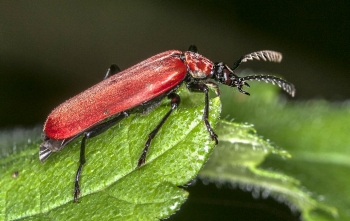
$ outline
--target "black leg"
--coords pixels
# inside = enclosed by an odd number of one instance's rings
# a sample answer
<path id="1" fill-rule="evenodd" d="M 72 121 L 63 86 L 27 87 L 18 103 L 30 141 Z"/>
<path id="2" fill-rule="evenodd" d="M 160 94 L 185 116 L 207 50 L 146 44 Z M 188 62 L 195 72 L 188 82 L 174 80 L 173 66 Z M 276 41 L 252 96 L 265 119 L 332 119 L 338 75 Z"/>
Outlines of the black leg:
<path id="1" fill-rule="evenodd" d="M 152 140 L 158 132 L 159 130 L 168 118 L 173 111 L 174 110 L 179 106 L 180 100 L 180 96 L 174 93 L 172 93 L 168 95 L 168 98 L 171 99 L 171 108 L 167 113 L 162 119 L 153 131 L 148 135 L 148 139 L 146 143 L 145 144 L 143 151 L 138 161 L 138 163 L 137 167 L 139 167 L 145 164 L 146 154 L 147 156 L 148 149 Z"/>
<path id="2" fill-rule="evenodd" d="M 94 137 L 102 133 L 124 118 L 128 116 L 128 113 L 124 112 L 123 111 L 120 115 L 107 121 L 93 127 L 83 133 L 83 136 L 81 144 L 80 155 L 79 167 L 76 173 L 75 180 L 74 197 L 74 201 L 78 203 L 78 197 L 80 194 L 80 184 L 79 186 L 80 177 L 82 170 L 82 168 L 86 161 L 85 158 L 85 145 L 86 139 Z"/>
<path id="3" fill-rule="evenodd" d="M 221 96 L 219 95 L 221 94 L 219 86 L 215 83 L 213 82 L 206 82 L 205 85 L 213 89 L 217 96 Z"/>
<path id="4" fill-rule="evenodd" d="M 80 162 L 75 178 L 74 196 L 74 201 L 77 202 L 78 202 L 78 197 L 80 194 L 80 187 L 79 185 L 80 177 L 83 165 L 85 164 L 85 142 L 87 138 L 87 133 L 84 133 L 84 134 L 83 138 L 81 142 L 80 157 Z"/>
<path id="5" fill-rule="evenodd" d="M 209 89 L 207 85 L 203 83 L 196 83 L 193 82 L 186 84 L 187 87 L 190 91 L 201 92 L 205 93 L 205 106 L 203 116 L 203 120 L 210 135 L 212 140 L 214 140 L 217 145 L 218 143 L 217 137 L 218 139 L 218 137 L 213 130 L 208 120 L 209 110 Z"/>
<path id="6" fill-rule="evenodd" d="M 190 45 L 188 51 L 189 51 L 197 53 L 198 51 L 197 47 L 194 45 Z"/>
<path id="7" fill-rule="evenodd" d="M 111 76 L 120 72 L 120 68 L 115 64 L 112 64 L 108 70 L 104 78 L 105 79 L 109 78 Z"/>

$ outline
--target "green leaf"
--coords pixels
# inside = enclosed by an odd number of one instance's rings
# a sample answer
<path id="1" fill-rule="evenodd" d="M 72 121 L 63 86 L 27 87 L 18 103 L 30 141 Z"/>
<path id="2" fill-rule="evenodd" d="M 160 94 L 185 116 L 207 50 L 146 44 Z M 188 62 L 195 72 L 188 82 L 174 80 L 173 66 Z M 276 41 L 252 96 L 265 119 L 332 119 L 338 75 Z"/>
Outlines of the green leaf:
<path id="1" fill-rule="evenodd" d="M 313 198 L 324 204 L 337 209 L 339 217 L 333 216 L 334 210 L 330 208 L 331 214 L 318 207 L 303 207 L 303 200 L 292 204 L 300 209 L 304 220 L 350 220 L 350 187 L 349 183 L 350 151 L 350 102 L 338 103 L 329 103 L 323 100 L 303 101 L 293 102 L 292 98 L 288 103 L 284 96 L 277 97 L 277 87 L 259 82 L 251 82 L 251 87 L 248 91 L 252 96 L 245 96 L 225 88 L 222 89 L 223 111 L 222 116 L 229 119 L 234 117 L 236 122 L 247 122 L 252 123 L 259 134 L 270 139 L 274 146 L 282 147 L 292 155 L 292 159 L 285 159 L 275 155 L 269 155 L 258 169 L 272 170 L 293 177 L 298 181 L 299 188 Z"/>
<path id="2" fill-rule="evenodd" d="M 134 114 L 99 136 L 87 141 L 86 157 L 87 161 L 83 169 L 81 180 L 82 194 L 79 199 L 81 203 L 72 203 L 73 197 L 74 177 L 78 166 L 80 146 L 80 138 L 70 144 L 61 151 L 53 154 L 44 164 L 40 163 L 38 156 L 39 142 L 28 142 L 25 149 L 8 155 L 3 153 L 0 159 L 0 220 L 11 220 L 15 219 L 30 220 L 93 220 L 97 219 L 108 220 L 155 220 L 168 217 L 180 208 L 181 204 L 187 199 L 188 193 L 179 187 L 194 178 L 207 159 L 212 150 L 214 143 L 210 138 L 202 120 L 204 104 L 204 95 L 191 93 L 191 97 L 186 90 L 181 93 L 182 102 L 178 110 L 173 113 L 152 142 L 146 160 L 146 164 L 140 168 L 136 169 L 137 162 L 149 134 L 169 109 L 169 101 L 165 101 L 155 110 L 146 115 Z M 211 125 L 215 126 L 220 112 L 220 102 L 218 98 L 210 100 L 211 106 L 210 119 Z M 8 150 L 14 148 L 8 147 L 0 147 Z M 18 170 L 18 177 L 13 173 Z"/>
<path id="3" fill-rule="evenodd" d="M 87 146 L 87 163 L 83 170 L 81 203 L 72 203 L 75 172 L 78 166 L 80 139 L 75 141 L 60 152 L 54 154 L 42 165 L 38 158 L 38 134 L 33 136 L 26 132 L 18 132 L 9 139 L 11 131 L 3 135 L 1 145 L 0 163 L 0 219 L 24 219 L 31 220 L 56 219 L 74 219 L 155 220 L 167 217 L 174 213 L 187 198 L 188 193 L 178 187 L 193 179 L 208 157 L 214 144 L 210 139 L 202 121 L 204 94 L 189 93 L 181 90 L 181 106 L 169 119 L 152 142 L 145 166 L 135 169 L 141 151 L 149 133 L 169 109 L 166 101 L 159 107 L 145 116 L 137 114 L 131 116 L 101 135 L 88 141 Z M 229 88 L 222 88 L 223 114 L 225 118 L 235 117 L 235 121 L 254 123 L 258 132 L 289 152 L 274 147 L 256 134 L 251 125 L 221 122 L 215 130 L 219 136 L 219 143 L 206 165 L 200 173 L 202 179 L 217 182 L 229 182 L 251 191 L 255 197 L 265 197 L 272 196 L 301 211 L 304 220 L 333 220 L 338 211 L 340 220 L 350 220 L 347 210 L 350 206 L 348 182 L 348 156 L 349 104 L 329 104 L 323 101 L 288 103 L 283 99 L 276 96 L 276 87 L 265 87 L 251 82 L 250 97 L 243 95 Z M 212 125 L 216 124 L 220 110 L 219 98 L 213 98 L 211 102 L 210 120 Z M 32 139 L 27 140 L 26 134 Z"/>
<path id="4" fill-rule="evenodd" d="M 289 158 L 290 156 L 287 152 L 274 148 L 267 142 L 256 135 L 251 125 L 245 125 L 221 121 L 217 127 L 217 132 L 221 135 L 220 143 L 214 150 L 209 160 L 205 166 L 200 172 L 199 177 L 206 182 L 217 182 L 221 183 L 228 182 L 234 186 L 238 186 L 246 190 L 251 191 L 254 197 L 261 197 L 266 198 L 270 196 L 274 197 L 279 201 L 287 203 L 293 210 L 301 210 L 304 218 L 310 217 L 310 212 L 316 209 L 320 209 L 334 216 L 338 215 L 336 209 L 325 205 L 312 198 L 309 193 L 301 188 L 298 180 L 284 174 L 262 169 L 258 167 L 272 152 L 284 158 Z"/>

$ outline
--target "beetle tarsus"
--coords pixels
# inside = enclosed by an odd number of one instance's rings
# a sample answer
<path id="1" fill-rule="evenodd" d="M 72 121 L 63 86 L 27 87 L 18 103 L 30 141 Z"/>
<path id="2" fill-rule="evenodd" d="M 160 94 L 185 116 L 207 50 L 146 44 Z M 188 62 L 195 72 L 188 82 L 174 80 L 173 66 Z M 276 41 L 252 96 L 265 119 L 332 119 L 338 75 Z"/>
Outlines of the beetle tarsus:
<path id="1" fill-rule="evenodd" d="M 215 141 L 216 146 L 218 143 L 218 136 L 213 130 L 211 127 L 211 126 L 208 120 L 205 120 L 205 124 L 210 135 L 212 140 Z"/>
<path id="2" fill-rule="evenodd" d="M 149 135 L 148 139 L 145 144 L 145 146 L 141 155 L 138 161 L 138 163 L 137 168 L 138 168 L 145 164 L 146 154 L 147 156 L 148 149 L 152 140 L 156 134 L 158 132 L 156 131 L 155 133 L 155 129 L 154 131 L 152 131 Z"/>
<path id="3" fill-rule="evenodd" d="M 145 164 L 146 155 L 147 155 L 148 148 L 149 144 L 147 147 L 147 150 L 146 148 L 144 149 L 142 154 L 141 155 L 138 161 L 138 163 L 137 168 L 141 168 L 140 167 Z"/>
<path id="4" fill-rule="evenodd" d="M 81 164 L 78 169 L 77 173 L 76 174 L 75 180 L 74 195 L 74 202 L 78 202 L 78 197 L 80 194 L 80 188 L 79 181 L 82 168 L 82 164 Z"/>

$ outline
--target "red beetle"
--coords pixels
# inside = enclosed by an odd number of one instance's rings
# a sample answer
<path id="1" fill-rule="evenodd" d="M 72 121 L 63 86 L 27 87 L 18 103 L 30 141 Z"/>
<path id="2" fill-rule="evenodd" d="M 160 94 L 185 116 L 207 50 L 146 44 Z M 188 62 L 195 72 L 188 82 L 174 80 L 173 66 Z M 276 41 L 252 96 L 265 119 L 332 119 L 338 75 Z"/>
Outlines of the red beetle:
<path id="1" fill-rule="evenodd" d="M 52 152 L 60 151 L 69 143 L 83 134 L 80 153 L 80 164 L 75 177 L 74 201 L 77 201 L 80 193 L 79 183 L 81 171 L 85 161 L 85 141 L 103 132 L 131 113 L 140 112 L 146 113 L 157 106 L 163 98 L 168 97 L 171 103 L 170 109 L 149 136 L 138 162 L 137 168 L 144 164 L 149 146 L 152 140 L 173 110 L 177 108 L 180 102 L 180 97 L 175 93 L 181 84 L 185 83 L 187 88 L 191 91 L 201 92 L 205 93 L 205 102 L 203 120 L 212 140 L 218 143 L 217 137 L 208 120 L 209 103 L 208 88 L 213 88 L 218 96 L 220 94 L 219 87 L 215 82 L 238 88 L 239 92 L 250 95 L 242 89 L 244 85 L 249 87 L 246 80 L 262 80 L 266 82 L 275 83 L 294 97 L 295 90 L 293 85 L 279 78 L 273 76 L 257 75 L 238 77 L 233 71 L 243 62 L 255 59 L 276 62 L 280 62 L 283 56 L 279 53 L 272 51 L 261 51 L 251 53 L 242 57 L 234 64 L 232 69 L 222 62 L 215 63 L 197 53 L 197 47 L 192 44 L 187 52 L 172 50 L 161 53 L 139 63 L 132 67 L 121 72 L 116 64 L 110 67 L 103 81 L 61 104 L 51 112 L 46 121 L 43 130 L 45 134 L 44 141 L 40 146 L 39 157 L 42 162 L 46 160 Z"/>

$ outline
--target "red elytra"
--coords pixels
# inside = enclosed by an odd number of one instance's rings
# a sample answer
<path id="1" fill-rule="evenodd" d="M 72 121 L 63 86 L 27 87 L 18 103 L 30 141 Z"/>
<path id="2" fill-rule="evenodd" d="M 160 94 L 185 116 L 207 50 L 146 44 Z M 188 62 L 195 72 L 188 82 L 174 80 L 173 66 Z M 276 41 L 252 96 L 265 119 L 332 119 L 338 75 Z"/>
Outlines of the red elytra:
<path id="1" fill-rule="evenodd" d="M 61 104 L 51 112 L 47 119 L 44 127 L 44 131 L 47 137 L 58 140 L 70 138 L 105 119 L 120 112 L 130 109 L 164 94 L 175 87 L 184 80 L 187 72 L 187 67 L 183 61 L 178 57 L 173 55 L 179 55 L 183 52 L 173 50 L 161 53 L 146 60 L 136 65 L 110 77 L 81 93 Z"/>
<path id="2" fill-rule="evenodd" d="M 112 65 L 103 81 L 70 99 L 60 105 L 50 113 L 44 126 L 44 142 L 40 145 L 39 158 L 43 162 L 54 152 L 60 151 L 71 141 L 82 135 L 79 167 L 76 173 L 74 193 L 74 201 L 77 201 L 80 193 L 79 181 L 82 168 L 85 163 L 85 140 L 100 134 L 130 114 L 137 112 L 146 113 L 157 106 L 161 100 L 166 97 L 170 98 L 171 108 L 148 137 L 136 167 L 142 166 L 145 162 L 148 149 L 152 140 L 167 119 L 180 103 L 180 97 L 175 92 L 183 82 L 190 91 L 201 92 L 205 94 L 205 102 L 203 116 L 204 123 L 212 140 L 218 143 L 217 137 L 208 120 L 209 104 L 209 88 L 213 88 L 218 96 L 220 93 L 219 88 L 216 82 L 232 87 L 237 87 L 240 92 L 249 95 L 243 88 L 243 86 L 249 87 L 248 80 L 260 80 L 276 84 L 294 97 L 295 92 L 294 85 L 284 80 L 273 76 L 259 75 L 253 75 L 239 78 L 233 71 L 243 62 L 255 59 L 276 62 L 280 62 L 283 57 L 280 53 L 268 50 L 255 52 L 243 56 L 235 62 L 232 69 L 222 62 L 216 63 L 197 53 L 197 48 L 192 45 L 186 53 L 176 50 L 167 51 L 154 56 L 121 72 L 116 65 Z"/>

